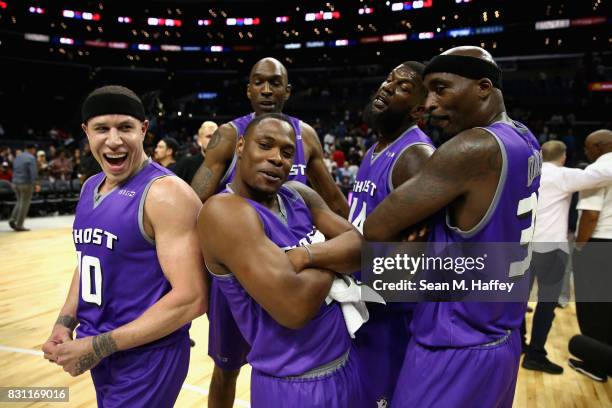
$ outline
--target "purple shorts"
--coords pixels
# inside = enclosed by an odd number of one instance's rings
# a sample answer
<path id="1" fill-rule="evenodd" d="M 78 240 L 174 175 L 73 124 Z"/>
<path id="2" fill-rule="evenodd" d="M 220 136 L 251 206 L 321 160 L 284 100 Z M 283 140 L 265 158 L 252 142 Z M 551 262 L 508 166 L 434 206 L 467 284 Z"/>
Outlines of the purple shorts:
<path id="1" fill-rule="evenodd" d="M 188 332 L 172 344 L 160 347 L 142 348 L 118 352 L 104 359 L 90 371 L 96 391 L 98 407 L 108 408 L 117 407 L 143 408 L 154 407 L 173 407 L 177 398 L 188 371 L 190 355 L 190 346 Z"/>
<path id="2" fill-rule="evenodd" d="M 242 335 L 235 321 L 226 298 L 218 286 L 214 278 L 212 280 L 211 285 L 208 315 L 209 323 L 209 331 L 208 354 L 214 361 L 217 366 L 225 370 L 237 370 L 247 363 L 246 358 L 251 348 Z"/>
<path id="3" fill-rule="evenodd" d="M 363 390 L 356 362 L 351 353 L 344 363 L 338 365 L 315 376 L 287 377 L 281 378 L 268 375 L 253 369 L 251 377 L 251 408 L 258 408 L 351 408 L 359 406 L 363 399 Z"/>
<path id="4" fill-rule="evenodd" d="M 410 337 L 409 325 L 412 318 L 412 312 L 403 312 L 389 311 L 385 305 L 368 305 L 370 319 L 357 331 L 353 347 L 364 387 L 364 395 L 363 408 L 384 406 L 385 401 L 389 406 L 398 379 Z"/>
<path id="5" fill-rule="evenodd" d="M 399 380 L 393 398 L 391 406 L 395 408 L 463 407 L 512 408 L 521 352 L 521 341 L 519 331 L 515 330 L 498 342 L 487 345 L 463 348 L 451 348 L 435 349 L 423 347 L 412 339 L 407 350 Z"/>

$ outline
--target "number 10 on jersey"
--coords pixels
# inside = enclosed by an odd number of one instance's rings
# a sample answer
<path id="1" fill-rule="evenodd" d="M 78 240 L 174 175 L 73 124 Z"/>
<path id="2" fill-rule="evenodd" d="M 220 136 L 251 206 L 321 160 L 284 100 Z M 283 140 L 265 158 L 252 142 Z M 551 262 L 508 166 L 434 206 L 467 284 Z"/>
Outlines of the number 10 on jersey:
<path id="1" fill-rule="evenodd" d="M 102 270 L 99 258 L 86 255 L 83 257 L 81 251 L 77 251 L 77 258 L 81 284 L 81 298 L 86 302 L 96 304 L 101 307 L 102 299 Z"/>

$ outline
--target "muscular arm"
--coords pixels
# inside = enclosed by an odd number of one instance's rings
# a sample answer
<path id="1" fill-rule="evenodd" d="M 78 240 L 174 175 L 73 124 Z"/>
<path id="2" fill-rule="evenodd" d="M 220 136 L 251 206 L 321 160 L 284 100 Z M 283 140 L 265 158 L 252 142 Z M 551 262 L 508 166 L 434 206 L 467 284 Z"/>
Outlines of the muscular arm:
<path id="1" fill-rule="evenodd" d="M 161 338 L 173 332 L 205 312 L 207 307 L 207 294 L 203 260 L 200 252 L 196 227 L 196 221 L 201 204 L 197 197 L 187 184 L 175 177 L 165 177 L 153 183 L 145 200 L 145 231 L 155 239 L 157 255 L 162 269 L 172 288 L 160 299 L 135 320 L 112 331 L 112 338 L 106 342 L 115 342 L 117 350 L 129 349 Z"/>
<path id="2" fill-rule="evenodd" d="M 392 178 L 393 187 L 396 188 L 416 175 L 421 170 L 432 155 L 435 150 L 433 147 L 425 144 L 416 144 L 406 149 L 398 159 L 393 169 Z"/>
<path id="3" fill-rule="evenodd" d="M 205 159 L 201 166 L 196 172 L 191 182 L 191 186 L 194 190 L 202 202 L 205 202 L 208 198 L 214 194 L 227 168 L 233 157 L 237 141 L 237 136 L 235 128 L 228 124 L 223 124 L 215 131 L 207 148 Z"/>
<path id="4" fill-rule="evenodd" d="M 329 173 L 323 159 L 323 150 L 315 130 L 309 125 L 302 122 L 302 136 L 306 150 L 309 152 L 306 170 L 309 182 L 312 186 L 335 213 L 347 219 L 349 212 L 348 202 L 335 182 Z"/>
<path id="5" fill-rule="evenodd" d="M 309 322 L 319 310 L 330 289 L 334 274 L 330 270 L 306 269 L 297 274 L 285 253 L 266 236 L 261 222 L 255 210 L 240 197 L 233 195 L 220 195 L 212 198 L 205 203 L 198 219 L 198 229 L 200 240 L 200 246 L 208 267 L 213 273 L 220 274 L 232 273 L 246 290 L 279 324 L 292 329 L 299 329 Z"/>
<path id="6" fill-rule="evenodd" d="M 313 244 L 309 246 L 311 256 L 305 249 L 298 249 L 303 257 L 299 262 L 300 268 L 313 267 L 327 269 L 340 273 L 345 273 L 349 274 L 359 270 L 361 259 L 361 249 L 363 238 L 350 222 L 332 211 L 318 194 L 309 187 L 297 182 L 289 182 L 287 185 L 298 191 L 311 211 L 314 225 L 326 238 L 325 242 Z"/>
<path id="7" fill-rule="evenodd" d="M 478 129 L 470 129 L 456 136 L 441 146 L 431 157 L 420 172 L 392 192 L 367 218 L 364 225 L 364 236 L 367 241 L 385 241 L 392 240 L 405 229 L 427 218 L 456 200 L 463 200 L 462 205 L 472 205 L 471 218 L 466 222 L 474 225 L 484 214 L 495 191 L 501 168 L 501 154 L 498 144 L 486 131 Z"/>

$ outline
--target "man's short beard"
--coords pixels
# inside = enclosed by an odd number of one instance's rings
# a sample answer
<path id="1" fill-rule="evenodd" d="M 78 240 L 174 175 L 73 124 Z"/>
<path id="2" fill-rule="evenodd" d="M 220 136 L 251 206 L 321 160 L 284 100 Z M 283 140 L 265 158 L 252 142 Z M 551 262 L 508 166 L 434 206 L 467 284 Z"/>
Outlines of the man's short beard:
<path id="1" fill-rule="evenodd" d="M 367 124 L 376 131 L 380 133 L 391 133 L 398 129 L 404 122 L 406 118 L 406 114 L 391 111 L 388 107 L 384 111 L 376 112 L 372 106 L 372 102 L 369 103 L 364 113 L 364 119 Z"/>

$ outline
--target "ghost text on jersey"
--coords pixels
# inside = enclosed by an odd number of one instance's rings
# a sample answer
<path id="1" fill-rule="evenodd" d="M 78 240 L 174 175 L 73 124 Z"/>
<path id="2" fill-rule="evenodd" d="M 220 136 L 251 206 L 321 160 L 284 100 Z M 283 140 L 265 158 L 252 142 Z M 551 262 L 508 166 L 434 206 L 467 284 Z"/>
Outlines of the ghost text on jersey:
<path id="1" fill-rule="evenodd" d="M 355 181 L 354 187 L 353 188 L 353 192 L 358 193 L 362 192 L 369 193 L 369 195 L 373 197 L 375 193 L 377 187 L 375 183 L 373 181 L 369 180 L 365 180 L 363 181 Z"/>
<path id="2" fill-rule="evenodd" d="M 87 228 L 83 229 L 73 229 L 73 240 L 75 244 L 84 244 L 105 245 L 107 249 L 112 250 L 114 249 L 114 245 L 118 238 L 117 236 L 107 231 L 101 229 L 95 228 Z"/>

